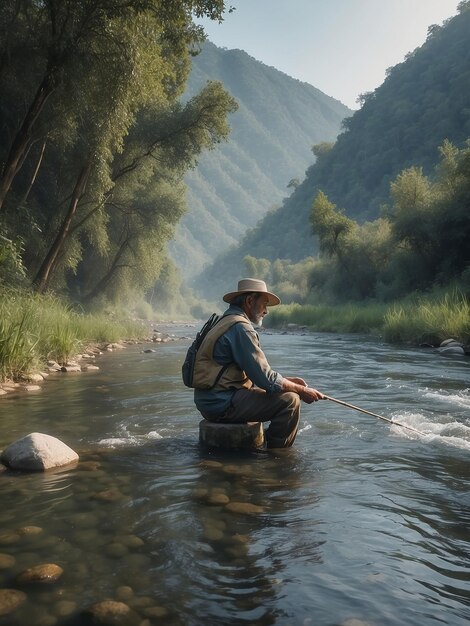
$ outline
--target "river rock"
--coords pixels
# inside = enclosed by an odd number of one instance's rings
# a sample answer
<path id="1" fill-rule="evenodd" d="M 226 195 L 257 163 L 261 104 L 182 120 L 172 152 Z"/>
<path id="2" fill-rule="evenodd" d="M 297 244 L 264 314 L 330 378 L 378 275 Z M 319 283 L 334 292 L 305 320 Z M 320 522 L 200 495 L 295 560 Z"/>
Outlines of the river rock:
<path id="1" fill-rule="evenodd" d="M 60 368 L 62 372 L 68 372 L 66 373 L 75 372 L 81 372 L 81 366 L 78 364 L 72 364 L 68 365 L 65 365 Z"/>
<path id="2" fill-rule="evenodd" d="M 445 346 L 438 348 L 438 352 L 441 354 L 446 355 L 465 355 L 465 351 L 463 347 L 461 345 L 455 344 L 449 344 Z"/>
<path id="3" fill-rule="evenodd" d="M 82 367 L 83 372 L 84 371 L 96 371 L 100 369 L 99 366 L 97 366 L 93 364 L 87 364 Z"/>
<path id="4" fill-rule="evenodd" d="M 85 611 L 85 615 L 91 619 L 91 623 L 97 626 L 138 626 L 142 619 L 125 603 L 108 599 L 92 605 L 89 609 Z"/>
<path id="5" fill-rule="evenodd" d="M 264 512 L 263 507 L 249 503 L 237 502 L 232 502 L 227 504 L 225 508 L 231 512 L 240 514 L 253 515 L 259 514 Z"/>
<path id="6" fill-rule="evenodd" d="M 21 591 L 14 589 L 0 589 L 0 616 L 8 615 L 14 611 L 19 607 L 25 602 L 27 597 L 25 593 Z"/>
<path id="7" fill-rule="evenodd" d="M 31 526 L 26 526 L 18 528 L 16 532 L 21 536 L 30 537 L 35 536 L 40 534 L 44 531 L 41 527 L 30 525 Z"/>
<path id="8" fill-rule="evenodd" d="M 63 569 L 59 566 L 55 564 L 50 564 L 49 563 L 35 566 L 27 569 L 20 573 L 16 578 L 16 582 L 19 584 L 44 583 L 48 584 L 56 582 L 63 574 Z"/>
<path id="9" fill-rule="evenodd" d="M 455 346 L 455 345 L 463 347 L 462 346 L 462 344 L 456 340 L 452 338 L 450 338 L 445 340 L 440 343 L 440 347 Z"/>
<path id="10" fill-rule="evenodd" d="M 1 553 L 0 554 L 0 570 L 9 569 L 14 565 L 16 561 L 15 557 L 9 554 Z"/>
<path id="11" fill-rule="evenodd" d="M 65 444 L 58 439 L 49 435 L 41 433 L 32 433 L 9 445 L 1 454 L 0 461 L 9 467 L 13 469 L 33 471 L 42 471 L 53 468 L 67 465 L 79 460 L 78 454 Z"/>
<path id="12" fill-rule="evenodd" d="M 34 383 L 38 383 L 43 382 L 44 379 L 42 375 L 38 373 L 34 373 L 32 374 L 28 374 L 23 377 L 23 381 Z"/>

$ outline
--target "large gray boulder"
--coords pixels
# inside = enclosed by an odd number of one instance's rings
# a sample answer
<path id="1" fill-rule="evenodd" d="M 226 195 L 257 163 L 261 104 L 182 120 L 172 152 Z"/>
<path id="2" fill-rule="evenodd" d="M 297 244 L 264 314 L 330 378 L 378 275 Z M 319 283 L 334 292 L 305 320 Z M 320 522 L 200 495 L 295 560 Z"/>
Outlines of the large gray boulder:
<path id="1" fill-rule="evenodd" d="M 0 457 L 1 462 L 12 469 L 32 471 L 42 471 L 71 464 L 78 461 L 79 457 L 77 453 L 58 439 L 49 435 L 40 433 L 32 433 L 14 442 L 4 449 Z"/>

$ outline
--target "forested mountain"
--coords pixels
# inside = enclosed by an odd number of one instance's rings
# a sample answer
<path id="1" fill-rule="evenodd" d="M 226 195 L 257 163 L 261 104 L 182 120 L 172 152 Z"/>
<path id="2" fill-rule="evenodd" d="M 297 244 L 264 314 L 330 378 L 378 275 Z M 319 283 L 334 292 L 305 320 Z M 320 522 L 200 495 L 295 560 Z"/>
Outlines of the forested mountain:
<path id="1" fill-rule="evenodd" d="M 373 219 L 380 214 L 381 205 L 389 201 L 390 182 L 404 169 L 413 165 L 422 168 L 425 175 L 431 175 L 440 158 L 438 147 L 448 138 L 456 147 L 463 147 L 470 133 L 470 2 L 462 2 L 459 6 L 459 14 L 440 26 L 430 26 L 427 40 L 424 45 L 407 55 L 405 61 L 390 69 L 383 84 L 372 93 L 364 95 L 362 108 L 344 122 L 344 130 L 333 147 L 323 146 L 318 152 L 317 162 L 309 168 L 305 179 L 284 202 L 278 211 L 271 212 L 253 229 L 249 231 L 239 246 L 217 260 L 198 280 L 197 285 L 212 297 L 224 287 L 218 279 L 222 274 L 225 285 L 244 272 L 242 261 L 246 254 L 271 259 L 284 258 L 297 261 L 317 252 L 317 244 L 311 234 L 309 219 L 313 200 L 319 190 L 323 191 L 331 202 L 343 209 L 347 215 L 361 221 Z"/>
<path id="2" fill-rule="evenodd" d="M 333 141 L 337 135 L 343 119 L 352 113 L 347 107 L 308 84 L 299 81 L 254 59 L 241 50 L 225 50 L 207 42 L 200 55 L 194 58 L 187 91 L 188 97 L 198 93 L 208 80 L 219 80 L 237 101 L 240 108 L 229 117 L 232 130 L 228 143 L 222 143 L 214 150 L 201 156 L 197 169 L 187 174 L 188 194 L 188 211 L 178 227 L 176 239 L 171 248 L 173 257 L 186 279 L 197 273 L 220 252 L 237 242 L 248 227 L 253 226 L 271 208 L 280 204 L 291 179 L 302 179 L 312 159 L 312 145 L 322 141 Z"/>

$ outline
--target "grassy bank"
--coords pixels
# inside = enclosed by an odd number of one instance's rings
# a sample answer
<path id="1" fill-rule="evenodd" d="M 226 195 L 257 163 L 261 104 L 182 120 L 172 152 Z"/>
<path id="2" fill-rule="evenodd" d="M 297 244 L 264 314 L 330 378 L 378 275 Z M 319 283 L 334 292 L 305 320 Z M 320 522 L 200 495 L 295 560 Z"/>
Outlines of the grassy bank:
<path id="1" fill-rule="evenodd" d="M 465 297 L 457 292 L 436 297 L 421 298 L 390 304 L 342 305 L 335 306 L 313 305 L 283 305 L 271 311 L 267 321 L 270 326 L 283 327 L 290 323 L 306 326 L 315 331 L 346 333 L 374 333 L 382 335 L 386 341 L 394 343 L 418 343 L 427 342 L 437 345 L 446 338 L 453 338 L 465 344 L 470 344 L 470 305 Z"/>
<path id="2" fill-rule="evenodd" d="M 48 358 L 62 363 L 89 343 L 114 342 L 123 339 L 141 339 L 146 333 L 146 329 L 138 322 L 112 319 L 109 315 L 79 313 L 58 298 L 14 291 L 2 291 L 0 295 L 0 380 L 14 379 L 38 369 Z"/>

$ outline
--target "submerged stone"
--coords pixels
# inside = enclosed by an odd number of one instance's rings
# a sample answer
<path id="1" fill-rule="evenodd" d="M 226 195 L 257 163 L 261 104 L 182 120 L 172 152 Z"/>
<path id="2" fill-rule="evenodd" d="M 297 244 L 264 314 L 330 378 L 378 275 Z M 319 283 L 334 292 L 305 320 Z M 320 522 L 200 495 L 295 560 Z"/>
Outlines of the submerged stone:
<path id="1" fill-rule="evenodd" d="M 107 599 L 92 605 L 89 609 L 85 611 L 85 615 L 91 618 L 91 623 L 98 626 L 138 626 L 141 622 L 141 618 L 126 604 L 122 602 Z"/>
<path id="2" fill-rule="evenodd" d="M 2 553 L 0 553 L 0 570 L 6 569 L 10 569 L 15 564 L 16 560 L 14 556 L 8 554 Z"/>
<path id="3" fill-rule="evenodd" d="M 264 512 L 264 508 L 260 506 L 249 503 L 237 502 L 232 502 L 227 504 L 225 508 L 231 512 L 239 514 L 253 515 L 260 514 Z"/>
<path id="4" fill-rule="evenodd" d="M 0 589 L 0 616 L 8 615 L 13 612 L 25 602 L 27 597 L 25 593 L 21 591 L 14 589 Z"/>
<path id="5" fill-rule="evenodd" d="M 59 566 L 55 564 L 50 564 L 49 563 L 35 566 L 27 569 L 20 573 L 16 578 L 16 583 L 21 584 L 45 583 L 47 584 L 56 582 L 63 574 L 63 569 Z"/>

